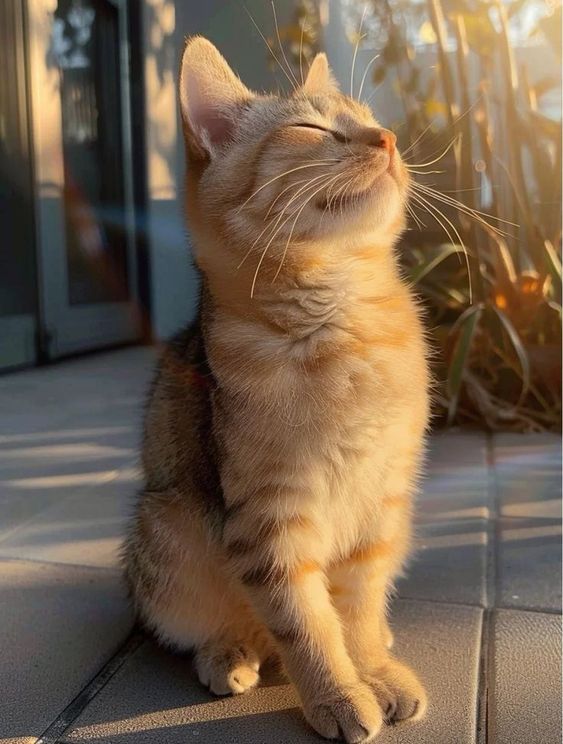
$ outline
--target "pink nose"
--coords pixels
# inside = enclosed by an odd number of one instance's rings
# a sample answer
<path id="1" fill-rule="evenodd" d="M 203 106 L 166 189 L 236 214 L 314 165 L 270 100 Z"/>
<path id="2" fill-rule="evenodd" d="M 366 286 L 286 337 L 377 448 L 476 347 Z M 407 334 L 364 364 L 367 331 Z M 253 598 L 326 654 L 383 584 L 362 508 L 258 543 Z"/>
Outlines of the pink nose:
<path id="1" fill-rule="evenodd" d="M 389 130 L 383 128 L 369 127 L 365 127 L 358 136 L 358 140 L 369 146 L 381 148 L 387 150 L 391 156 L 394 152 L 396 144 L 396 136 Z"/>
<path id="2" fill-rule="evenodd" d="M 379 147 L 388 151 L 390 154 L 394 151 L 396 143 L 396 135 L 392 132 L 382 128 L 379 132 L 379 140 L 376 142 L 374 142 L 375 146 Z"/>

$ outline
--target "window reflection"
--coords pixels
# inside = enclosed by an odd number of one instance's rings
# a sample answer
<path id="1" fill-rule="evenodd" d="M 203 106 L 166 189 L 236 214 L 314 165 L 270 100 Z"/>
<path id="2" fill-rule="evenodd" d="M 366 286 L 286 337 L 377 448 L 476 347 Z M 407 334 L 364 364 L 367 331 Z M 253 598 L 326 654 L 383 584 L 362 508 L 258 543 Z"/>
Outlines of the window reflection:
<path id="1" fill-rule="evenodd" d="M 118 8 L 107 0 L 59 0 L 53 19 L 50 55 L 52 63 L 59 69 L 65 178 L 64 190 L 69 303 L 77 304 L 123 301 L 127 299 L 127 274 L 123 151 Z"/>

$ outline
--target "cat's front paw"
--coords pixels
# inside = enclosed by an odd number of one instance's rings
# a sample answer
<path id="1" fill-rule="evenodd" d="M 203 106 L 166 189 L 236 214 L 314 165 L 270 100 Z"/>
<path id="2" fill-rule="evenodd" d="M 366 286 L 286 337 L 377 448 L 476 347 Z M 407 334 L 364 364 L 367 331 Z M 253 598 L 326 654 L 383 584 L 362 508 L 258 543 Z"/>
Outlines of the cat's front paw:
<path id="1" fill-rule="evenodd" d="M 358 744 L 372 740 L 380 730 L 383 723 L 383 714 L 376 699 L 368 686 L 357 685 L 349 688 L 338 690 L 314 700 L 304 702 L 304 710 L 306 718 L 312 726 L 319 734 L 328 739 L 339 739 L 344 741 L 348 744 Z"/>
<path id="2" fill-rule="evenodd" d="M 428 704 L 426 691 L 416 675 L 409 667 L 390 657 L 383 665 L 374 672 L 363 675 L 373 691 L 383 711 L 387 722 L 393 724 L 407 720 L 418 721 L 424 716 Z"/>

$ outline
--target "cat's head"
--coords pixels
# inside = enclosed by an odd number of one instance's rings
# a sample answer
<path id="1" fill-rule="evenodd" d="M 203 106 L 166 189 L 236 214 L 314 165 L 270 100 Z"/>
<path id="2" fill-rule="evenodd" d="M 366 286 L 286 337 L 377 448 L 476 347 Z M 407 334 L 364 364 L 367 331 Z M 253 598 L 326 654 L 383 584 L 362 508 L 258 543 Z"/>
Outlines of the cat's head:
<path id="1" fill-rule="evenodd" d="M 276 257 L 282 250 L 289 254 L 304 241 L 325 241 L 363 231 L 389 245 L 403 227 L 408 175 L 396 147 L 396 135 L 380 126 L 368 107 L 340 93 L 323 53 L 316 56 L 302 85 L 288 96 L 259 95 L 246 88 L 214 46 L 204 38 L 194 37 L 186 43 L 181 66 L 179 92 L 188 162 L 188 215 L 195 235 L 197 263 L 205 263 L 198 241 L 205 244 L 210 231 L 222 236 L 238 259 L 254 251 L 260 256 L 269 240 L 268 256 Z"/>

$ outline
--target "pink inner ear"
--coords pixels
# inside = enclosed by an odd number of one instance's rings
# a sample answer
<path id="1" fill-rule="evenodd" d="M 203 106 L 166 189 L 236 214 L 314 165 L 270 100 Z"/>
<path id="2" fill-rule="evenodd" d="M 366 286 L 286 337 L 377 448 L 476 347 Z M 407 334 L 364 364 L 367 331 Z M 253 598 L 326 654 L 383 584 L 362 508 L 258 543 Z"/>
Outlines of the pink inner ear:
<path id="1" fill-rule="evenodd" d="M 207 91 L 201 89 L 197 83 L 188 79 L 186 92 L 187 96 L 188 118 L 195 133 L 212 145 L 219 145 L 226 141 L 232 128 L 232 122 L 227 112 L 218 105 L 219 101 Z"/>
<path id="2" fill-rule="evenodd" d="M 201 109 L 199 113 L 197 126 L 205 131 L 207 137 L 212 144 L 221 144 L 226 141 L 232 128 L 232 125 L 227 116 L 221 114 L 218 110 L 211 107 L 206 109 Z"/>

